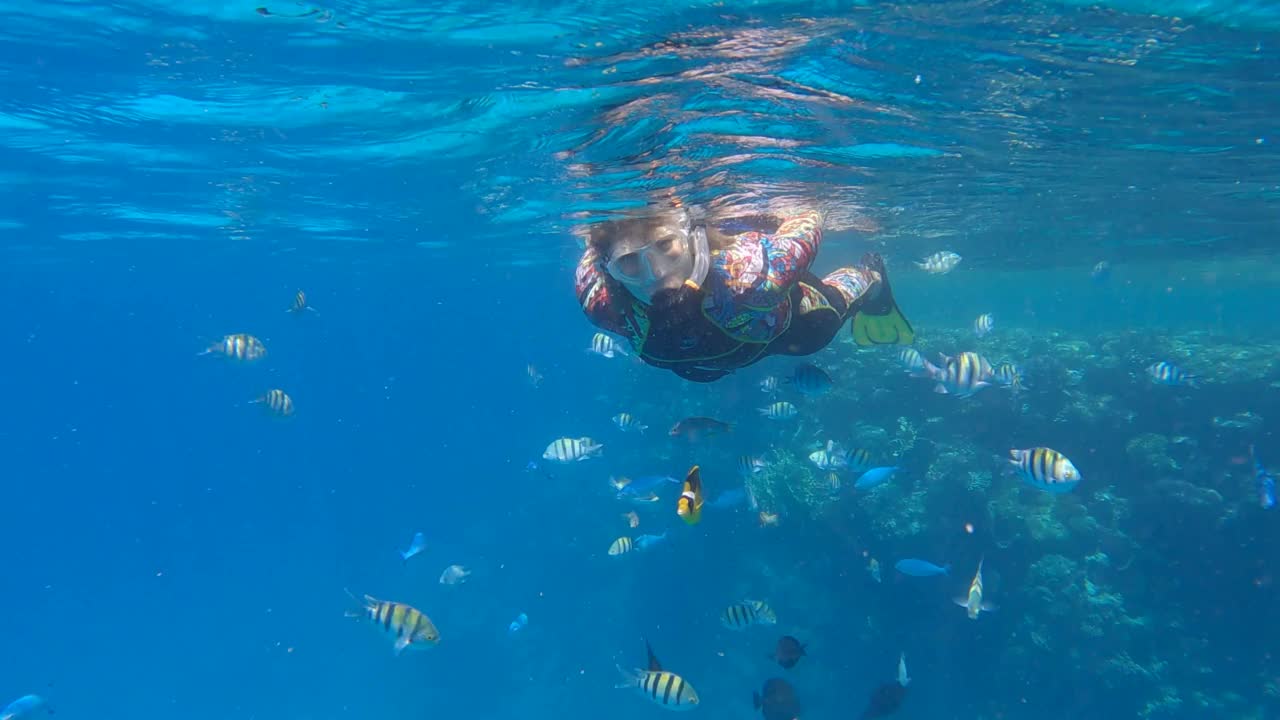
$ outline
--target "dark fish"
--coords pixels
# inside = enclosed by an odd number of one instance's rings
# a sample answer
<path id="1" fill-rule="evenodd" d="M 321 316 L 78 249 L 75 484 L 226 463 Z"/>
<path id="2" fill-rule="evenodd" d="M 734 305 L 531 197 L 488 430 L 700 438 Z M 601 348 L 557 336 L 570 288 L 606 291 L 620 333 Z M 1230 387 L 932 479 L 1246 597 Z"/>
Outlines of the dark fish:
<path id="1" fill-rule="evenodd" d="M 793 687 L 785 680 L 774 678 L 766 681 L 762 693 L 753 693 L 753 705 L 755 709 L 763 711 L 764 720 L 796 720 L 801 710 L 799 701 Z"/>
<path id="2" fill-rule="evenodd" d="M 827 372 L 813 364 L 803 363 L 795 367 L 792 377 L 788 379 L 788 383 L 801 393 L 808 396 L 816 396 L 824 394 L 830 390 L 833 385 L 833 380 Z"/>
<path id="3" fill-rule="evenodd" d="M 886 717 L 895 713 L 899 708 L 906 695 L 907 688 L 896 682 L 890 682 L 879 686 L 872 694 L 861 716 L 861 720 L 870 720 L 877 718 Z"/>
<path id="4" fill-rule="evenodd" d="M 774 658 L 779 665 L 786 669 L 791 669 L 797 664 L 800 658 L 806 656 L 805 646 L 798 641 L 794 636 L 782 636 L 778 641 L 775 653 Z"/>
<path id="5" fill-rule="evenodd" d="M 729 432 L 732 428 L 732 424 L 707 417 L 688 417 L 677 422 L 669 432 L 669 436 L 682 436 L 691 441 L 697 441 L 703 438 Z"/>

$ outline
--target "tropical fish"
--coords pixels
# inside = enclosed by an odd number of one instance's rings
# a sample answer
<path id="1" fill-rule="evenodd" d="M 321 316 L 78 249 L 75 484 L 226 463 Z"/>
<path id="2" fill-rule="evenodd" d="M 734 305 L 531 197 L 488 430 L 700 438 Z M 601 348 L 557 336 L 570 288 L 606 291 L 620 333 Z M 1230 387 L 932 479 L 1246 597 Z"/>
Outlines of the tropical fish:
<path id="1" fill-rule="evenodd" d="M 705 438 L 732 431 L 732 424 L 708 417 L 697 416 L 681 419 L 669 430 L 669 436 L 682 436 L 693 443 Z"/>
<path id="2" fill-rule="evenodd" d="M 400 552 L 403 562 L 420 553 L 425 547 L 425 538 L 423 532 L 416 532 L 413 537 L 409 546 L 406 550 Z"/>
<path id="3" fill-rule="evenodd" d="M 766 376 L 760 383 L 760 387 L 761 391 L 772 394 L 777 392 L 779 387 L 779 379 L 774 376 Z"/>
<path id="4" fill-rule="evenodd" d="M 0 710 L 0 720 L 20 720 L 39 711 L 43 710 L 52 716 L 53 712 L 48 706 L 46 702 L 40 695 L 28 694 L 16 699 Z"/>
<path id="5" fill-rule="evenodd" d="M 610 483 L 618 492 L 619 497 L 628 496 L 646 496 L 666 484 L 680 484 L 678 479 L 668 476 L 651 475 L 653 476 L 642 476 L 632 479 L 624 477 L 618 478 L 610 477 Z"/>
<path id="6" fill-rule="evenodd" d="M 703 491 L 699 465 L 695 465 L 690 470 L 684 482 L 682 492 L 677 502 L 677 513 L 687 524 L 692 525 L 696 524 L 700 521 L 702 508 L 704 503 Z"/>
<path id="7" fill-rule="evenodd" d="M 563 437 L 555 440 L 547 446 L 542 457 L 547 460 L 563 463 L 578 462 L 599 456 L 603 450 L 603 445 L 596 443 L 590 437 L 574 438 Z"/>
<path id="8" fill-rule="evenodd" d="M 983 388 L 989 386 L 993 371 L 988 361 L 977 353 L 963 352 L 955 357 L 941 356 L 942 363 L 941 367 L 926 363 L 926 373 L 936 381 L 935 392 L 943 394 L 951 394 L 961 398 L 967 398 Z"/>
<path id="9" fill-rule="evenodd" d="M 438 630 L 426 614 L 405 603 L 379 600 L 366 594 L 363 599 L 364 613 L 385 631 L 395 636 L 395 653 L 399 654 L 408 647 L 424 647 L 437 645 L 440 638 Z M 347 616 L 358 616 L 358 614 L 349 612 Z"/>
<path id="10" fill-rule="evenodd" d="M 950 251 L 940 251 L 933 254 L 916 263 L 918 267 L 931 274 L 946 274 L 956 267 L 963 258 L 959 255 Z"/>
<path id="11" fill-rule="evenodd" d="M 1015 393 L 1023 390 L 1022 379 L 1022 371 L 1016 364 L 1007 362 L 1001 364 L 994 369 L 992 377 L 999 384 L 1010 388 Z"/>
<path id="12" fill-rule="evenodd" d="M 699 698 L 694 688 L 680 676 L 663 669 L 646 639 L 646 648 L 648 656 L 648 668 L 630 671 L 618 666 L 624 680 L 615 687 L 622 688 L 633 688 L 651 701 L 669 710 L 692 710 L 698 706 Z"/>
<path id="13" fill-rule="evenodd" d="M 777 526 L 779 522 L 779 514 L 761 510 L 758 515 L 758 519 L 760 527 L 770 527 Z"/>
<path id="14" fill-rule="evenodd" d="M 859 477 L 853 486 L 859 490 L 868 490 L 886 482 L 900 469 L 896 466 L 883 466 L 869 469 Z"/>
<path id="15" fill-rule="evenodd" d="M 617 556 L 628 553 L 633 549 L 634 543 L 631 537 L 622 536 L 613 541 L 608 550 L 608 555 L 613 556 Z"/>
<path id="16" fill-rule="evenodd" d="M 533 364 L 526 364 L 526 375 L 532 386 L 536 388 L 540 386 L 544 379 L 544 377 Z"/>
<path id="17" fill-rule="evenodd" d="M 613 416 L 612 421 L 624 432 L 635 430 L 643 433 L 649 427 L 641 424 L 629 413 L 623 412 Z"/>
<path id="18" fill-rule="evenodd" d="M 787 635 L 779 638 L 773 657 L 778 664 L 785 669 L 791 669 L 798 663 L 799 659 L 806 656 L 805 646 L 798 641 L 795 637 Z"/>
<path id="19" fill-rule="evenodd" d="M 873 557 L 869 560 L 867 569 L 873 580 L 878 583 L 882 582 L 882 578 L 880 564 L 877 559 Z"/>
<path id="20" fill-rule="evenodd" d="M 465 582 L 466 578 L 472 573 L 463 566 L 455 564 L 448 567 L 443 571 L 439 579 L 439 583 L 443 585 L 456 585 Z"/>
<path id="21" fill-rule="evenodd" d="M 858 448 L 850 451 L 846 454 L 847 464 L 847 469 L 853 472 L 864 472 L 868 470 L 872 467 L 871 463 L 870 452 L 862 448 Z"/>
<path id="22" fill-rule="evenodd" d="M 954 602 L 967 610 L 968 618 L 976 620 L 982 611 L 994 611 L 996 606 L 984 600 L 983 594 L 984 590 L 982 574 L 983 560 L 981 559 L 966 596 L 955 598 Z"/>
<path id="23" fill-rule="evenodd" d="M 810 396 L 819 396 L 829 392 L 833 385 L 833 381 L 830 375 L 824 370 L 815 365 L 808 363 L 801 363 L 794 368 L 792 376 L 786 382 L 803 395 Z"/>
<path id="24" fill-rule="evenodd" d="M 1155 384 L 1177 387 L 1183 386 L 1194 388 L 1198 387 L 1199 380 L 1197 376 L 1186 373 L 1174 364 L 1166 361 L 1160 361 L 1149 366 L 1146 371 L 1148 375 Z"/>
<path id="25" fill-rule="evenodd" d="M 926 577 L 942 575 L 944 576 L 949 575 L 950 564 L 940 567 L 927 561 L 918 559 L 911 558 L 900 560 L 895 564 L 895 569 L 902 574 L 915 577 Z"/>
<path id="26" fill-rule="evenodd" d="M 635 511 L 630 511 L 623 514 L 622 517 L 627 520 L 630 528 L 636 528 L 640 523 L 640 519 L 638 515 Z"/>
<path id="27" fill-rule="evenodd" d="M 1111 277 L 1111 266 L 1108 261 L 1103 260 L 1094 265 L 1090 273 L 1090 277 L 1093 282 L 1099 284 L 1105 283 Z"/>
<path id="28" fill-rule="evenodd" d="M 291 416 L 294 412 L 294 405 L 291 397 L 281 389 L 274 388 L 267 391 L 261 396 L 252 401 L 251 404 L 262 404 L 273 414 L 283 417 Z"/>
<path id="29" fill-rule="evenodd" d="M 755 475 L 768 467 L 767 461 L 760 457 L 748 455 L 739 456 L 738 463 L 739 472 L 744 478 Z"/>
<path id="30" fill-rule="evenodd" d="M 626 357 L 629 355 L 620 343 L 604 333 L 598 332 L 593 335 L 590 347 L 586 351 L 611 359 L 618 355 Z"/>
<path id="31" fill-rule="evenodd" d="M 763 408 L 758 408 L 759 415 L 771 420 L 788 420 L 794 418 L 798 414 L 798 410 L 794 404 L 786 401 L 777 401 Z"/>
<path id="32" fill-rule="evenodd" d="M 224 336 L 223 339 L 211 345 L 198 355 L 204 355 L 216 353 L 241 361 L 252 361 L 257 360 L 265 356 L 267 352 L 264 344 L 257 338 L 249 334 L 239 333 Z"/>
<path id="33" fill-rule="evenodd" d="M 1254 446 L 1250 445 L 1249 451 L 1255 467 L 1255 476 L 1260 507 L 1265 510 L 1273 508 L 1276 504 L 1276 498 L 1275 479 L 1260 462 L 1256 454 Z"/>
<path id="34" fill-rule="evenodd" d="M 721 622 L 727 628 L 734 630 L 742 630 L 753 625 L 773 625 L 777 623 L 777 618 L 775 613 L 766 602 L 755 600 L 744 600 L 743 602 L 734 604 L 725 609 L 721 616 Z"/>
<path id="35" fill-rule="evenodd" d="M 876 688 L 869 699 L 866 707 L 860 716 L 860 720 L 872 720 L 894 714 L 899 708 L 906 695 L 906 689 L 901 683 L 895 682 L 885 683 Z"/>
<path id="36" fill-rule="evenodd" d="M 527 626 L 528 622 L 528 615 L 522 612 L 509 624 L 508 633 L 512 635 L 515 634 Z"/>
<path id="37" fill-rule="evenodd" d="M 301 314 L 307 312 L 316 312 L 314 308 L 309 305 L 307 297 L 303 290 L 298 290 L 295 295 L 291 306 L 285 311 L 296 314 Z"/>
<path id="38" fill-rule="evenodd" d="M 907 371 L 913 374 L 919 374 L 926 369 L 927 362 L 921 353 L 915 349 L 910 347 L 905 347 L 897 352 L 897 360 Z"/>
<path id="39" fill-rule="evenodd" d="M 667 539 L 667 533 L 665 530 L 661 535 L 643 534 L 636 538 L 634 542 L 635 549 L 639 551 L 643 551 L 651 548 L 656 545 L 661 543 Z"/>
<path id="40" fill-rule="evenodd" d="M 905 688 L 910 682 L 905 661 L 905 653 L 901 653 L 898 666 L 897 677 L 898 684 Z"/>
<path id="41" fill-rule="evenodd" d="M 733 508 L 746 502 L 747 496 L 745 489 L 741 488 L 732 488 L 722 492 L 712 501 L 706 506 L 719 510 L 725 510 Z"/>
<path id="42" fill-rule="evenodd" d="M 843 469 L 849 466 L 849 455 L 838 448 L 834 442 L 829 440 L 825 448 L 817 450 L 809 454 L 808 459 L 821 470 L 828 470 Z"/>
<path id="43" fill-rule="evenodd" d="M 765 720 L 798 720 L 801 710 L 799 699 L 793 687 L 783 679 L 774 678 L 766 681 L 761 693 L 753 692 L 753 708 L 761 711 Z"/>
<path id="44" fill-rule="evenodd" d="M 984 313 L 977 318 L 974 322 L 973 327 L 976 336 L 980 338 L 984 337 L 994 329 L 994 321 L 993 316 L 989 313 Z"/>
<path id="45" fill-rule="evenodd" d="M 1026 482 L 1036 488 L 1055 493 L 1063 493 L 1071 491 L 1081 480 L 1081 475 L 1069 459 L 1057 451 L 1044 447 L 1037 447 L 1029 449 L 1010 449 L 1010 463 L 1017 468 Z"/>

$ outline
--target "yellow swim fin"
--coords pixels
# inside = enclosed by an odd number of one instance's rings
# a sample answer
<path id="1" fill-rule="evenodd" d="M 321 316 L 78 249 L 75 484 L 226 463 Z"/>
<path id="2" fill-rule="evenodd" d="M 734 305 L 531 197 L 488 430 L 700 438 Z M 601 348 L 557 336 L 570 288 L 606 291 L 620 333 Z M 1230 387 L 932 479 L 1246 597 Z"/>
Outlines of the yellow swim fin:
<path id="1" fill-rule="evenodd" d="M 911 344 L 914 340 L 914 329 L 897 305 L 892 293 L 882 258 L 877 254 L 870 253 L 863 258 L 863 266 L 880 274 L 882 286 L 875 298 L 856 311 L 850 327 L 854 341 L 859 345 Z"/>

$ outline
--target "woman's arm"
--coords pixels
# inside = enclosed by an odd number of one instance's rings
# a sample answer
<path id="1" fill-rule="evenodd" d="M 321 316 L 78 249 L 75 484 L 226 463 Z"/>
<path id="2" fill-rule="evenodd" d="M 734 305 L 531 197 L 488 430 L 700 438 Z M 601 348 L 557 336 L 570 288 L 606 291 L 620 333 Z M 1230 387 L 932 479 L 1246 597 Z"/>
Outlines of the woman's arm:
<path id="1" fill-rule="evenodd" d="M 625 302 L 625 290 L 618 288 L 612 278 L 602 269 L 599 254 L 595 248 L 587 247 L 584 251 L 577 268 L 575 281 L 577 297 L 584 313 L 593 324 L 602 329 L 630 339 L 623 314 L 617 304 L 621 301 Z"/>

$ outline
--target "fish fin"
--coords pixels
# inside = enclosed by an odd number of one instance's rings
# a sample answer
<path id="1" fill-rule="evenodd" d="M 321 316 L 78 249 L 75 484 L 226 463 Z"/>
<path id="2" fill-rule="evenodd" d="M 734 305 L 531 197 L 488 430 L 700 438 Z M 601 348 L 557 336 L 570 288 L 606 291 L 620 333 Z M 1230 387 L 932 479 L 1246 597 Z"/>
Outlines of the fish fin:
<path id="1" fill-rule="evenodd" d="M 968 600 L 967 596 L 961 596 L 953 598 L 953 603 L 958 606 L 964 608 L 968 609 Z"/>
<path id="2" fill-rule="evenodd" d="M 410 645 L 410 639 L 407 635 L 398 639 L 397 640 L 394 646 L 394 651 L 397 656 L 401 655 L 405 649 Z"/>
<path id="3" fill-rule="evenodd" d="M 988 601 L 984 601 L 981 606 L 982 611 L 991 612 L 997 610 L 999 606 L 995 604 Z"/>
<path id="4" fill-rule="evenodd" d="M 661 671 L 662 667 L 658 659 L 652 650 L 650 643 L 645 639 L 647 658 L 648 670 L 653 671 Z"/>
<path id="5" fill-rule="evenodd" d="M 941 574 L 949 577 L 950 571 L 952 565 L 948 562 L 942 569 L 943 572 Z"/>
<path id="6" fill-rule="evenodd" d="M 620 665 L 615 665 L 622 677 L 622 681 L 614 685 L 618 689 L 629 688 L 635 686 L 637 682 L 637 674 L 643 671 L 637 670 L 628 670 Z"/>
<path id="7" fill-rule="evenodd" d="M 946 388 L 943 384 L 939 383 L 934 387 L 934 392 L 940 394 L 950 394 Z"/>

